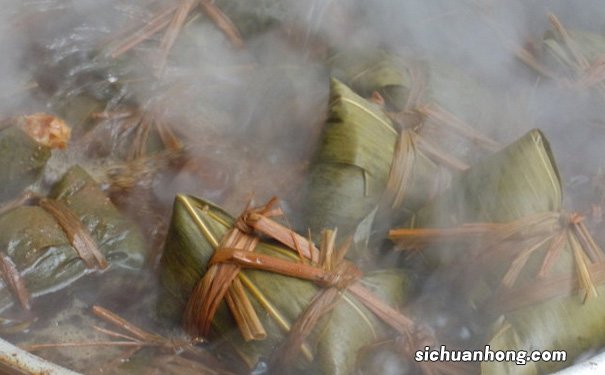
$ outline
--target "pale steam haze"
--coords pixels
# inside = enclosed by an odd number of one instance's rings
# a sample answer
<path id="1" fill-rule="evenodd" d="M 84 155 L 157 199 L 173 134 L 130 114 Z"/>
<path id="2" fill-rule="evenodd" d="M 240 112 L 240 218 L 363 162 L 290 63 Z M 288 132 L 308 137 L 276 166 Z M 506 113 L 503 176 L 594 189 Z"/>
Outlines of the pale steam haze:
<path id="1" fill-rule="evenodd" d="M 127 174 L 165 216 L 159 219 L 166 227 L 175 194 L 186 193 L 212 200 L 236 214 L 252 196 L 260 203 L 275 195 L 281 198 L 289 221 L 295 226 L 300 224 L 306 173 L 313 160 L 327 111 L 330 79 L 327 57 L 335 51 L 384 49 L 398 55 L 449 68 L 454 72 L 436 94 L 448 106 L 467 109 L 469 115 L 486 112 L 473 126 L 505 145 L 534 128 L 540 128 L 550 140 L 566 191 L 566 204 L 586 214 L 594 202 L 595 177 L 605 164 L 605 101 L 589 90 L 568 87 L 541 76 L 518 59 L 523 48 L 539 53 L 543 34 L 551 28 L 548 17 L 554 14 L 568 30 L 581 30 L 605 36 L 605 2 L 597 0 L 365 0 L 216 0 L 215 4 L 227 14 L 241 31 L 244 47 L 238 47 L 197 7 L 191 12 L 164 61 L 159 50 L 163 35 L 161 31 L 119 56 L 112 56 L 120 42 L 153 20 L 154 15 L 175 2 L 132 0 L 1 0 L 0 5 L 0 118 L 35 112 L 48 112 L 63 116 L 73 126 L 74 144 L 67 150 L 53 154 L 45 181 L 54 182 L 70 165 L 83 164 L 107 187 L 111 185 L 112 174 Z M 125 164 L 117 146 L 99 146 L 89 140 L 103 138 L 118 146 L 125 130 L 118 130 L 119 119 L 99 117 L 95 125 L 85 124 L 88 113 L 128 113 L 133 117 L 137 112 L 169 127 L 186 146 L 187 161 L 182 168 L 169 169 L 170 157 L 134 167 Z M 425 270 L 412 270 L 412 279 L 424 280 L 408 310 L 419 315 L 429 329 L 473 346 L 478 325 L 462 300 L 442 288 L 440 275 L 420 274 Z M 388 374 L 405 373 L 403 365 L 386 352 L 383 369 Z M 390 252 L 391 242 L 373 241 L 387 255 L 374 263 L 380 264 L 402 259 Z M 488 93 L 469 101 L 463 82 L 472 81 Z M 389 228 L 375 227 L 371 233 L 383 233 Z M 464 149 L 471 162 L 479 157 Z M 129 207 L 136 216 L 137 207 Z"/>
<path id="2" fill-rule="evenodd" d="M 588 128 L 600 133 L 600 108 L 582 93 L 570 95 L 551 84 L 538 84 L 538 78 L 519 62 L 513 51 L 541 38 L 548 27 L 548 13 L 556 14 L 567 28 L 601 32 L 605 29 L 603 9 L 597 1 L 584 1 L 580 4 L 561 1 L 372 1 L 248 2 L 235 8 L 235 2 L 217 2 L 227 11 L 237 8 L 240 19 L 263 15 L 267 26 L 284 23 L 297 32 L 295 38 L 289 37 L 280 29 L 270 26 L 246 39 L 246 49 L 233 49 L 222 33 L 209 22 L 191 22 L 177 40 L 161 79 L 151 82 L 155 49 L 159 44 L 160 34 L 121 57 L 117 65 L 104 55 L 124 31 L 145 23 L 161 5 L 134 1 L 16 1 L 4 0 L 2 16 L 2 90 L 4 98 L 0 104 L 5 115 L 18 112 L 20 108 L 40 110 L 60 95 L 69 99 L 87 90 L 96 90 L 96 95 L 115 94 L 107 105 L 117 106 L 130 102 L 156 108 L 159 102 L 166 117 L 182 119 L 177 124 L 194 134 L 205 154 L 218 153 L 221 160 L 238 159 L 248 152 L 275 163 L 309 158 L 318 133 L 317 124 L 325 109 L 328 70 L 317 57 L 318 41 L 329 47 L 382 47 L 407 56 L 421 57 L 449 64 L 480 81 L 498 95 L 498 106 L 511 118 L 501 118 L 493 124 L 479 124 L 480 128 L 490 130 L 503 141 L 510 141 L 532 127 L 539 127 L 548 134 L 564 170 L 571 164 L 596 163 L 593 151 L 601 150 Z M 115 85 L 121 77 L 133 73 L 141 78 L 138 82 Z M 229 139 L 227 143 L 211 141 L 212 145 L 203 145 L 208 134 Z M 37 84 L 51 97 L 43 97 L 30 87 Z M 225 159 L 222 148 L 229 148 L 235 156 Z M 456 100 L 456 87 L 451 87 L 452 92 L 443 94 Z M 253 30 L 253 26 L 243 23 L 242 32 Z M 588 121 L 595 126 L 576 126 Z"/>

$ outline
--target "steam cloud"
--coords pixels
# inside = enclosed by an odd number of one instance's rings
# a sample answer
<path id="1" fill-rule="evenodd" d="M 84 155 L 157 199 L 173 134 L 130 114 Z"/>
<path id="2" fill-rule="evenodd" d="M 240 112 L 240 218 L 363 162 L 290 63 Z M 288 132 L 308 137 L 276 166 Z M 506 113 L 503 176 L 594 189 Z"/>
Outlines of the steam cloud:
<path id="1" fill-rule="evenodd" d="M 4 118 L 20 112 L 55 110 L 57 101 L 74 102 L 79 95 L 112 96 L 106 111 L 133 104 L 149 109 L 161 107 L 161 115 L 190 140 L 192 157 L 201 159 L 208 171 L 206 185 L 188 172 L 177 173 L 169 182 L 155 187 L 155 194 L 168 205 L 177 191 L 221 199 L 226 185 L 237 191 L 236 201 L 226 202 L 229 210 L 237 211 L 252 191 L 260 201 L 275 194 L 295 203 L 305 168 L 313 153 L 327 103 L 329 71 L 320 59 L 322 44 L 354 47 L 381 46 L 403 55 L 418 56 L 453 65 L 477 79 L 497 94 L 498 105 L 505 116 L 492 123 L 480 125 L 506 143 L 534 127 L 542 128 L 549 138 L 572 196 L 584 192 L 594 171 L 602 165 L 605 135 L 604 106 L 585 93 L 565 90 L 553 84 L 542 84 L 513 54 L 531 40 L 538 41 L 548 28 L 547 13 L 555 13 L 569 29 L 580 29 L 605 34 L 605 8 L 599 0 L 587 0 L 574 3 L 562 0 L 525 1 L 519 0 L 416 0 L 348 1 L 340 0 L 284 1 L 280 2 L 240 0 L 240 14 L 269 15 L 268 25 L 283 23 L 298 31 L 289 34 L 271 27 L 247 39 L 244 51 L 233 48 L 211 22 L 188 24 L 175 45 L 161 79 L 152 80 L 154 55 L 160 37 L 156 36 L 113 64 L 103 47 L 122 30 L 150 19 L 153 13 L 148 1 L 72 1 L 50 0 L 31 1 L 3 0 L 0 15 L 0 109 Z M 144 78 L 142 83 L 122 83 L 121 78 L 132 73 Z M 217 1 L 217 5 L 229 12 L 235 1 Z M 61 160 L 75 163 L 82 154 Z M 456 100 L 456 87 L 447 96 Z"/>

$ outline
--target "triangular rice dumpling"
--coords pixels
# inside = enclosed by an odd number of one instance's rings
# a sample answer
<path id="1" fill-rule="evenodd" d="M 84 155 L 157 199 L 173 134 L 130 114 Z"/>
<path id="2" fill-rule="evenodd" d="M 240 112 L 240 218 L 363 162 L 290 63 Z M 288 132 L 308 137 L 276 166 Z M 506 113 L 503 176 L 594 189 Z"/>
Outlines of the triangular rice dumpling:
<path id="1" fill-rule="evenodd" d="M 322 142 L 311 169 L 304 215 L 306 226 L 317 236 L 323 228 L 338 228 L 340 234 L 350 234 L 354 229 L 379 203 L 384 194 L 392 172 L 397 143 L 400 136 L 380 107 L 362 98 L 341 82 L 333 78 L 331 85 L 329 115 L 323 131 Z M 405 195 L 401 203 L 404 210 L 416 210 L 449 181 L 449 173 L 428 157 L 413 141 L 414 134 L 409 133 L 410 144 L 406 144 L 400 169 L 406 169 Z"/>
<path id="2" fill-rule="evenodd" d="M 133 271 L 142 268 L 146 249 L 143 238 L 136 226 L 121 215 L 99 188 L 97 184 L 82 168 L 75 166 L 68 170 L 62 179 L 56 184 L 48 197 L 40 199 L 39 205 L 15 207 L 0 216 L 0 246 L 5 263 L 12 264 L 29 295 L 34 297 L 62 289 L 91 271 L 86 268 Z M 2 274 L 4 282 L 0 282 L 0 310 L 5 310 L 14 304 L 13 292 L 6 281 L 11 275 Z M 81 253 L 83 247 L 93 247 L 97 257 L 89 254 L 93 267 L 86 267 L 87 255 Z"/>
<path id="3" fill-rule="evenodd" d="M 238 329 L 233 316 L 224 301 L 220 303 L 213 320 L 210 334 L 216 351 L 224 358 L 231 359 L 231 363 L 241 363 L 246 372 L 261 362 L 268 359 L 286 336 L 292 325 L 309 305 L 319 289 L 311 282 L 266 271 L 248 269 L 239 271 L 235 279 L 243 288 L 244 293 L 250 301 L 265 332 L 246 341 Z M 161 315 L 174 321 L 178 321 L 196 284 L 208 272 L 209 263 L 221 239 L 235 225 L 234 219 L 218 207 L 197 198 L 179 195 L 175 201 L 173 215 L 164 253 L 161 262 L 161 282 L 163 290 L 158 302 L 158 310 Z M 357 351 L 362 347 L 385 335 L 385 325 L 365 307 L 345 291 L 338 299 L 336 307 L 320 319 L 311 333 L 304 342 L 298 360 L 288 364 L 292 370 L 311 367 L 322 373 L 349 374 L 355 365 Z M 393 307 L 403 303 L 407 280 L 400 271 L 383 271 L 364 278 L 362 283 Z M 296 254 L 280 245 L 262 241 L 256 245 L 254 252 L 294 262 L 301 261 Z"/>
<path id="4" fill-rule="evenodd" d="M 570 364 L 573 359 L 587 350 L 605 345 L 601 327 L 605 312 L 603 279 L 598 271 L 604 267 L 605 254 L 591 239 L 579 216 L 562 212 L 562 196 L 560 178 L 551 152 L 543 134 L 534 129 L 516 142 L 474 166 L 453 182 L 452 188 L 433 203 L 419 211 L 409 223 L 420 231 L 391 231 L 392 237 L 404 248 L 412 248 L 424 243 L 430 247 L 427 254 L 435 263 L 448 264 L 451 270 L 460 276 L 465 296 L 478 310 L 495 321 L 487 340 L 492 350 L 567 350 L 566 362 L 530 362 L 524 366 L 511 362 L 482 362 L 482 372 L 489 374 L 511 373 L 530 374 L 550 372 Z M 421 235 L 422 227 L 432 231 L 432 235 Z"/>
<path id="5" fill-rule="evenodd" d="M 450 188 L 438 197 L 430 204 L 417 211 L 409 221 L 414 227 L 437 227 L 450 228 L 473 222 L 508 222 L 533 213 L 561 210 L 562 200 L 561 183 L 548 142 L 539 130 L 532 130 L 517 141 L 493 155 L 487 157 L 454 179 Z"/>

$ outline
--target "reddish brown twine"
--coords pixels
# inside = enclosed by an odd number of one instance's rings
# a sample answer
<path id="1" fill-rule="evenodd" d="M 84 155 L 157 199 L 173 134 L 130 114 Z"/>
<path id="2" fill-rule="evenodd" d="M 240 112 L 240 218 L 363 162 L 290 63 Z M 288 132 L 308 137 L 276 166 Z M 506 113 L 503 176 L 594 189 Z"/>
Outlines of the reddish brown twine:
<path id="1" fill-rule="evenodd" d="M 286 338 L 272 356 L 270 366 L 274 371 L 292 363 L 304 342 L 314 329 L 321 317 L 330 312 L 337 306 L 340 295 L 340 291 L 345 290 L 359 279 L 362 275 L 360 271 L 351 263 L 341 258 L 339 260 L 337 254 L 333 253 L 330 260 L 327 256 L 323 258 L 324 262 L 317 269 L 324 271 L 324 275 L 317 284 L 323 287 L 313 298 L 307 307 L 297 319 Z M 324 234 L 323 248 L 324 252 L 331 252 L 329 246 L 333 246 L 333 240 L 335 237 L 335 232 L 327 231 Z M 335 266 L 335 271 L 331 272 L 331 261 Z M 339 253 L 344 255 L 345 251 Z"/>
<path id="2" fill-rule="evenodd" d="M 478 255 L 475 260 L 464 264 L 465 269 L 470 271 L 464 275 L 472 274 L 471 279 L 475 280 L 485 272 L 485 266 L 497 262 L 510 262 L 510 266 L 502 278 L 501 283 L 492 297 L 485 302 L 486 309 L 502 313 L 540 302 L 553 297 L 571 295 L 580 290 L 584 290 L 584 300 L 590 294 L 597 294 L 595 286 L 605 282 L 605 252 L 594 242 L 583 221 L 583 217 L 576 213 L 546 212 L 526 216 L 508 223 L 471 223 L 452 228 L 393 229 L 389 235 L 402 249 L 416 249 L 425 247 L 432 243 L 454 242 L 463 243 L 474 242 L 469 250 Z M 543 260 L 534 279 L 527 284 L 515 286 L 518 277 L 526 265 L 530 255 L 546 247 Z M 550 275 L 550 271 L 560 256 L 567 243 L 576 264 L 576 274 L 564 274 Z"/>
<path id="3" fill-rule="evenodd" d="M 293 325 L 286 340 L 280 347 L 273 358 L 273 364 L 278 366 L 287 362 L 299 351 L 303 342 L 312 331 L 319 319 L 334 308 L 341 293 L 346 290 L 368 309 L 403 336 L 410 336 L 414 330 L 414 322 L 384 302 L 363 286 L 360 280 L 362 273 L 355 265 L 343 258 L 348 248 L 348 243 L 337 249 L 333 248 L 334 235 L 324 234 L 325 240 L 320 253 L 311 243 L 269 217 L 281 214 L 280 210 L 271 208 L 277 202 L 274 198 L 266 205 L 256 209 L 248 209 L 238 218 L 235 225 L 222 241 L 211 260 L 209 270 L 196 286 L 187 304 L 185 315 L 185 326 L 188 332 L 195 335 L 207 335 L 217 307 L 241 268 L 262 270 L 312 281 L 322 288 Z M 254 247 L 241 248 L 229 246 L 225 238 L 229 239 L 234 232 L 251 237 L 253 230 L 280 242 L 303 258 L 302 262 L 293 262 L 263 254 L 254 253 Z M 216 278 L 223 280 L 222 284 L 212 283 Z M 228 277 L 221 277 L 223 272 L 229 273 Z M 255 240 L 255 247 L 258 242 L 258 236 L 254 236 Z M 234 310 L 230 305 L 230 312 Z"/>
<path id="4" fill-rule="evenodd" d="M 154 17 L 138 30 L 133 31 L 129 31 L 134 33 L 129 36 L 123 36 L 122 40 L 113 48 L 110 54 L 114 59 L 130 50 L 142 42 L 150 38 L 160 31 L 165 30 L 160 47 L 160 55 L 158 65 L 158 72 L 162 71 L 166 63 L 167 57 L 184 25 L 190 14 L 197 5 L 199 5 L 208 18 L 212 20 L 216 26 L 236 48 L 242 48 L 244 44 L 240 32 L 230 19 L 221 10 L 212 0 L 185 0 L 176 5 L 172 5 L 158 11 Z"/>
<path id="5" fill-rule="evenodd" d="M 235 289 L 241 289 L 241 284 L 233 284 L 240 270 L 239 266 L 233 263 L 210 264 L 205 276 L 199 280 L 190 296 L 185 308 L 184 319 L 185 328 L 188 333 L 194 336 L 208 337 L 212 321 L 220 303 L 229 291 L 231 297 L 226 299 L 230 310 L 235 317 L 240 330 L 246 340 L 265 338 L 266 334 L 262 329 L 252 333 L 247 322 L 259 322 L 258 317 L 254 315 L 247 317 L 241 316 L 240 311 L 245 310 L 254 314 L 249 301 L 244 293 L 239 292 Z M 262 207 L 254 209 L 246 209 L 242 215 L 237 219 L 232 229 L 225 234 L 214 253 L 219 252 L 226 248 L 236 248 L 248 252 L 253 252 L 260 239 L 251 234 L 252 228 L 246 223 L 245 218 L 253 213 L 276 214 L 271 210 L 276 201 L 272 200 Z M 239 310 L 236 301 L 247 304 L 243 310 Z"/>

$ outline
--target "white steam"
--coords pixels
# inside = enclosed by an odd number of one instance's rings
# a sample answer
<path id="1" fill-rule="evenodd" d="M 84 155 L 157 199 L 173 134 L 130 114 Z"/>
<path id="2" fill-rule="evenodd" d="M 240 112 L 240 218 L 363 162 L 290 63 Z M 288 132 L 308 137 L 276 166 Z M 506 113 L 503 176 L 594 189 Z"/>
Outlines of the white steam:
<path id="1" fill-rule="evenodd" d="M 137 107 L 155 113 L 185 139 L 194 163 L 156 183 L 152 192 L 167 206 L 176 193 L 189 193 L 219 201 L 235 213 L 253 192 L 259 202 L 277 194 L 296 210 L 306 167 L 310 162 L 319 137 L 327 103 L 329 70 L 323 58 L 334 49 L 383 47 L 396 53 L 446 64 L 477 80 L 494 94 L 499 115 L 479 127 L 507 143 L 534 127 L 541 128 L 550 140 L 563 173 L 563 182 L 576 181 L 570 192 L 583 192 L 605 157 L 605 105 L 585 92 L 572 92 L 556 84 L 547 84 L 520 61 L 514 53 L 533 41 L 538 43 L 549 26 L 547 14 L 555 14 L 568 29 L 581 29 L 605 35 L 605 8 L 599 0 L 572 2 L 561 0 L 526 1 L 520 0 L 347 0 L 278 1 L 262 0 L 216 0 L 217 6 L 232 16 L 246 40 L 244 49 L 235 48 L 210 19 L 197 6 L 173 46 L 162 74 L 157 77 L 157 53 L 163 33 L 158 33 L 114 61 L 107 55 L 111 44 L 125 37 L 124 30 L 136 30 L 152 20 L 156 11 L 176 2 L 64 0 L 0 1 L 0 117 L 7 117 L 16 113 L 55 110 L 62 103 L 79 103 L 82 97 L 109 99 L 102 110 L 108 112 Z M 465 102 L 457 87 L 445 87 L 440 95 L 455 104 Z M 61 158 L 65 163 L 77 163 L 81 154 Z M 476 111 L 495 103 L 476 102 Z"/>

